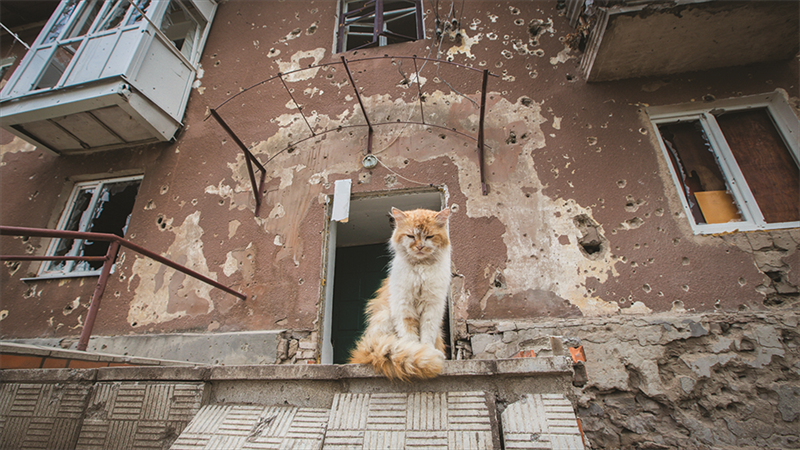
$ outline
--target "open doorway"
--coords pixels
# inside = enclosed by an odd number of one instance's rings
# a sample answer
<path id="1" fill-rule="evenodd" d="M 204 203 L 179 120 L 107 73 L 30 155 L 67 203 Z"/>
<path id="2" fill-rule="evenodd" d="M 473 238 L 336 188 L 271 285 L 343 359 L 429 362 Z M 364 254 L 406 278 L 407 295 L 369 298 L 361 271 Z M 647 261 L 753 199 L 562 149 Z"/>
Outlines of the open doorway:
<path id="1" fill-rule="evenodd" d="M 422 189 L 351 195 L 349 219 L 346 223 L 331 222 L 328 237 L 328 263 L 326 280 L 333 280 L 326 283 L 321 360 L 323 364 L 342 364 L 347 362 L 351 350 L 365 329 L 364 308 L 387 274 L 391 257 L 387 244 L 393 230 L 390 211 L 392 207 L 407 210 L 422 208 L 438 211 L 444 207 L 445 201 L 443 192 L 435 189 Z M 449 330 L 449 321 L 446 317 L 444 329 Z M 444 340 L 449 344 L 449 331 Z"/>

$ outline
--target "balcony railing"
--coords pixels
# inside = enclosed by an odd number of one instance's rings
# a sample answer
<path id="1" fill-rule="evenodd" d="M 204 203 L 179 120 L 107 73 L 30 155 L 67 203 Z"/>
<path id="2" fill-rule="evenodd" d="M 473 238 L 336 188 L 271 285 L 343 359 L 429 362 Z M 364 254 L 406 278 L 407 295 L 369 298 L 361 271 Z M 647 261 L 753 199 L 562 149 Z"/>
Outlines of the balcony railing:
<path id="1" fill-rule="evenodd" d="M 102 261 L 103 265 L 99 279 L 93 293 L 86 320 L 82 330 L 77 349 L 82 351 L 86 350 L 107 282 L 120 247 L 126 248 L 143 255 L 174 269 L 224 291 L 243 300 L 247 300 L 247 295 L 234 290 L 216 281 L 120 237 L 114 234 L 57 230 L 19 227 L 0 226 L 0 236 L 18 236 L 58 238 L 86 239 L 96 241 L 106 241 L 110 243 L 105 256 L 56 256 L 34 255 L 0 255 L 0 261 Z"/>

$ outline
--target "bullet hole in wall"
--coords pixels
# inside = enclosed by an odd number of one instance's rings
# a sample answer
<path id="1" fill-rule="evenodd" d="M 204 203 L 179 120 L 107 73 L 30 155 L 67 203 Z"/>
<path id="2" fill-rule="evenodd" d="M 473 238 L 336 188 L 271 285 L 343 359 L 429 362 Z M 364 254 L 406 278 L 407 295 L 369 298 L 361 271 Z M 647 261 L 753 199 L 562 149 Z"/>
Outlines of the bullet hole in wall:
<path id="1" fill-rule="evenodd" d="M 606 240 L 599 231 L 599 225 L 592 218 L 584 214 L 573 217 L 573 222 L 580 232 L 581 236 L 578 241 L 579 247 L 583 255 L 592 260 L 599 259 L 605 251 L 607 247 Z"/>

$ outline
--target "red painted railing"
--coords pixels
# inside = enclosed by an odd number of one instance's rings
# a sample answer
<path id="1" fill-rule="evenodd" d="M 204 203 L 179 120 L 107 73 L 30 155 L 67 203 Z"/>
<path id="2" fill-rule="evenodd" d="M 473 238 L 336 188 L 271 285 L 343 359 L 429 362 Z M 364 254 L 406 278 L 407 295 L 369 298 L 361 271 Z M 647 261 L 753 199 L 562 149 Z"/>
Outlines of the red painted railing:
<path id="1" fill-rule="evenodd" d="M 94 241 L 106 241 L 111 243 L 104 257 L 18 255 L 14 256 L 6 255 L 0 255 L 0 261 L 68 261 L 104 261 L 100 276 L 94 291 L 85 323 L 80 338 L 77 349 L 82 351 L 86 350 L 92 330 L 100 305 L 101 299 L 118 252 L 121 246 L 127 248 L 224 291 L 245 301 L 247 296 L 218 282 L 133 243 L 113 234 L 18 227 L 0 226 L 0 235 L 58 238 L 86 239 Z"/>

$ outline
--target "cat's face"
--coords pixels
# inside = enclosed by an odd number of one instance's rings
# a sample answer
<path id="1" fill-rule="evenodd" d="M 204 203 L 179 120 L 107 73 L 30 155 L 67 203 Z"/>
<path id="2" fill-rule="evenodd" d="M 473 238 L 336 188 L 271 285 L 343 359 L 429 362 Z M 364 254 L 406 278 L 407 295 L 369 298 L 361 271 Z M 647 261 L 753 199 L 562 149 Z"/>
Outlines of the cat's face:
<path id="1" fill-rule="evenodd" d="M 395 229 L 391 239 L 396 252 L 406 256 L 412 260 L 424 260 L 436 255 L 450 245 L 447 225 L 450 212 L 449 208 L 439 212 L 422 209 L 407 211 L 392 208 L 392 214 L 395 220 Z"/>

